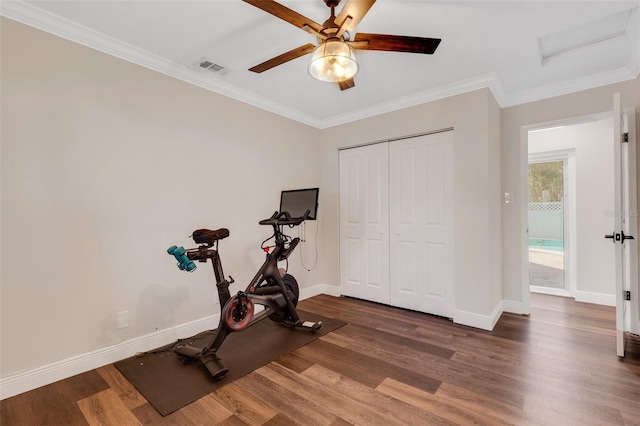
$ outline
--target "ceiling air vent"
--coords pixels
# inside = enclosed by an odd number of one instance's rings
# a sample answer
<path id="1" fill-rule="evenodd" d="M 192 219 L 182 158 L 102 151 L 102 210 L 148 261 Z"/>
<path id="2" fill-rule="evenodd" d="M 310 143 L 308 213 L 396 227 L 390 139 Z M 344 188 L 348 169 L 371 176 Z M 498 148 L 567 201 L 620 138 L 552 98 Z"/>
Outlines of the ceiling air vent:
<path id="1" fill-rule="evenodd" d="M 228 71 L 226 68 L 207 59 L 203 58 L 198 64 L 199 67 L 203 69 L 213 73 L 221 76 L 226 74 Z"/>

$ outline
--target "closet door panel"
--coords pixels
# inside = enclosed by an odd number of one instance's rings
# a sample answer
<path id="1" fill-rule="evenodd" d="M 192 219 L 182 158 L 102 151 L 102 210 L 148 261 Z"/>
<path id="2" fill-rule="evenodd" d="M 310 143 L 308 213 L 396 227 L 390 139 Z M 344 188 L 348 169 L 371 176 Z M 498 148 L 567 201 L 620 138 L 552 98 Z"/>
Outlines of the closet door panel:
<path id="1" fill-rule="evenodd" d="M 426 279 L 425 292 L 428 297 L 438 297 L 443 299 L 442 301 L 444 304 L 444 299 L 447 295 L 446 287 L 447 277 L 445 273 L 446 255 L 445 244 L 439 243 L 426 243 L 426 257 L 425 262 L 426 270 L 424 275 Z"/>
<path id="2" fill-rule="evenodd" d="M 390 206 L 390 298 L 393 305 L 449 317 L 453 317 L 453 273 L 452 172 L 452 134 L 442 133 L 392 142 L 389 149 Z"/>
<path id="3" fill-rule="evenodd" d="M 346 295 L 389 304 L 389 251 L 388 228 L 388 149 L 386 144 L 382 144 L 341 151 L 340 156 L 340 251 L 341 255 L 340 274 L 342 293 Z"/>

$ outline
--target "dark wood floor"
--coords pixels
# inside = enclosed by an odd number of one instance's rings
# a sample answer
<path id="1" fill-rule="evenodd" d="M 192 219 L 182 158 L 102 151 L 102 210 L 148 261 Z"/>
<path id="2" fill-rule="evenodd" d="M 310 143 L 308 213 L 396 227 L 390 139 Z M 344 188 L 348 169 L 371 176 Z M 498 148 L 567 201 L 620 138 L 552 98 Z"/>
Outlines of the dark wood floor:
<path id="1" fill-rule="evenodd" d="M 531 294 L 531 316 L 504 314 L 492 333 L 453 324 L 445 319 L 352 299 L 317 296 L 299 303 L 303 309 L 349 321 L 348 325 L 228 385 L 166 417 L 161 417 L 112 365 L 103 367 L 2 401 L 0 407 L 1 425 L 214 425 L 316 425 L 360 424 L 365 425 L 461 424 L 568 425 L 640 425 L 640 339 L 634 338 L 627 345 L 628 356 L 621 361 L 615 354 L 614 308 L 579 303 L 563 298 Z"/>

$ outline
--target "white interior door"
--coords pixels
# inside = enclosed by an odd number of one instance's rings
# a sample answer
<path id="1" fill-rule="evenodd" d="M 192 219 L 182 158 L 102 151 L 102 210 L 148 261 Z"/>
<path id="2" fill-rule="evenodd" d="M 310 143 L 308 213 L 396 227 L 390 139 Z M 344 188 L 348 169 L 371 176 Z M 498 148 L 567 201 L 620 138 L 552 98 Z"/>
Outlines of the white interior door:
<path id="1" fill-rule="evenodd" d="M 390 240 L 391 304 L 397 306 L 452 318 L 454 309 L 453 260 L 453 132 L 444 132 L 394 142 L 389 145 L 390 203 Z"/>
<path id="2" fill-rule="evenodd" d="M 623 119 L 620 102 L 620 93 L 615 93 L 614 98 L 614 129 L 615 203 L 614 207 L 615 229 L 612 235 L 615 247 L 616 295 L 616 322 L 617 352 L 618 356 L 623 357 L 625 353 L 625 333 L 631 329 L 631 322 L 637 329 L 638 315 L 638 264 L 637 241 L 628 237 L 636 237 L 637 225 L 637 199 L 635 174 L 636 170 L 635 143 L 635 133 L 631 135 L 628 128 L 630 123 L 635 131 L 635 110 L 626 110 L 626 119 Z M 627 301 L 625 295 L 627 291 L 631 291 L 632 301 Z M 627 134 L 626 142 L 623 142 L 625 133 Z M 627 129 L 622 128 L 625 121 Z"/>
<path id="3" fill-rule="evenodd" d="M 388 229 L 389 225 L 388 206 L 388 144 L 384 143 L 340 151 L 340 249 L 341 255 L 340 274 L 342 293 L 348 296 L 389 304 L 389 244 Z"/>
<path id="4" fill-rule="evenodd" d="M 624 330 L 640 336 L 640 299 L 639 295 L 640 287 L 638 280 L 638 214 L 637 191 L 636 125 L 635 120 L 635 108 L 624 109 L 621 122 L 623 143 L 621 147 L 623 198 L 622 230 L 626 236 L 633 236 L 635 239 L 625 239 L 623 246 L 624 282 L 624 291 L 630 291 L 630 301 L 625 301 L 625 323 Z"/>

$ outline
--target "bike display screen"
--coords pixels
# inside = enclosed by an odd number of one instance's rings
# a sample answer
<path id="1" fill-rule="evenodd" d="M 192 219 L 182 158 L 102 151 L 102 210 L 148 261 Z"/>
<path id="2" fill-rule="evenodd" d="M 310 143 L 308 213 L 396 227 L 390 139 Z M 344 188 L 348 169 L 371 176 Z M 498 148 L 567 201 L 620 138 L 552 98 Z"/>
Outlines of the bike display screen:
<path id="1" fill-rule="evenodd" d="M 302 217 L 307 210 L 311 210 L 307 220 L 316 220 L 317 216 L 318 200 L 319 188 L 307 188 L 309 189 L 287 190 L 281 192 L 280 208 L 279 211 L 281 212 L 285 211 L 289 213 L 292 218 Z"/>

